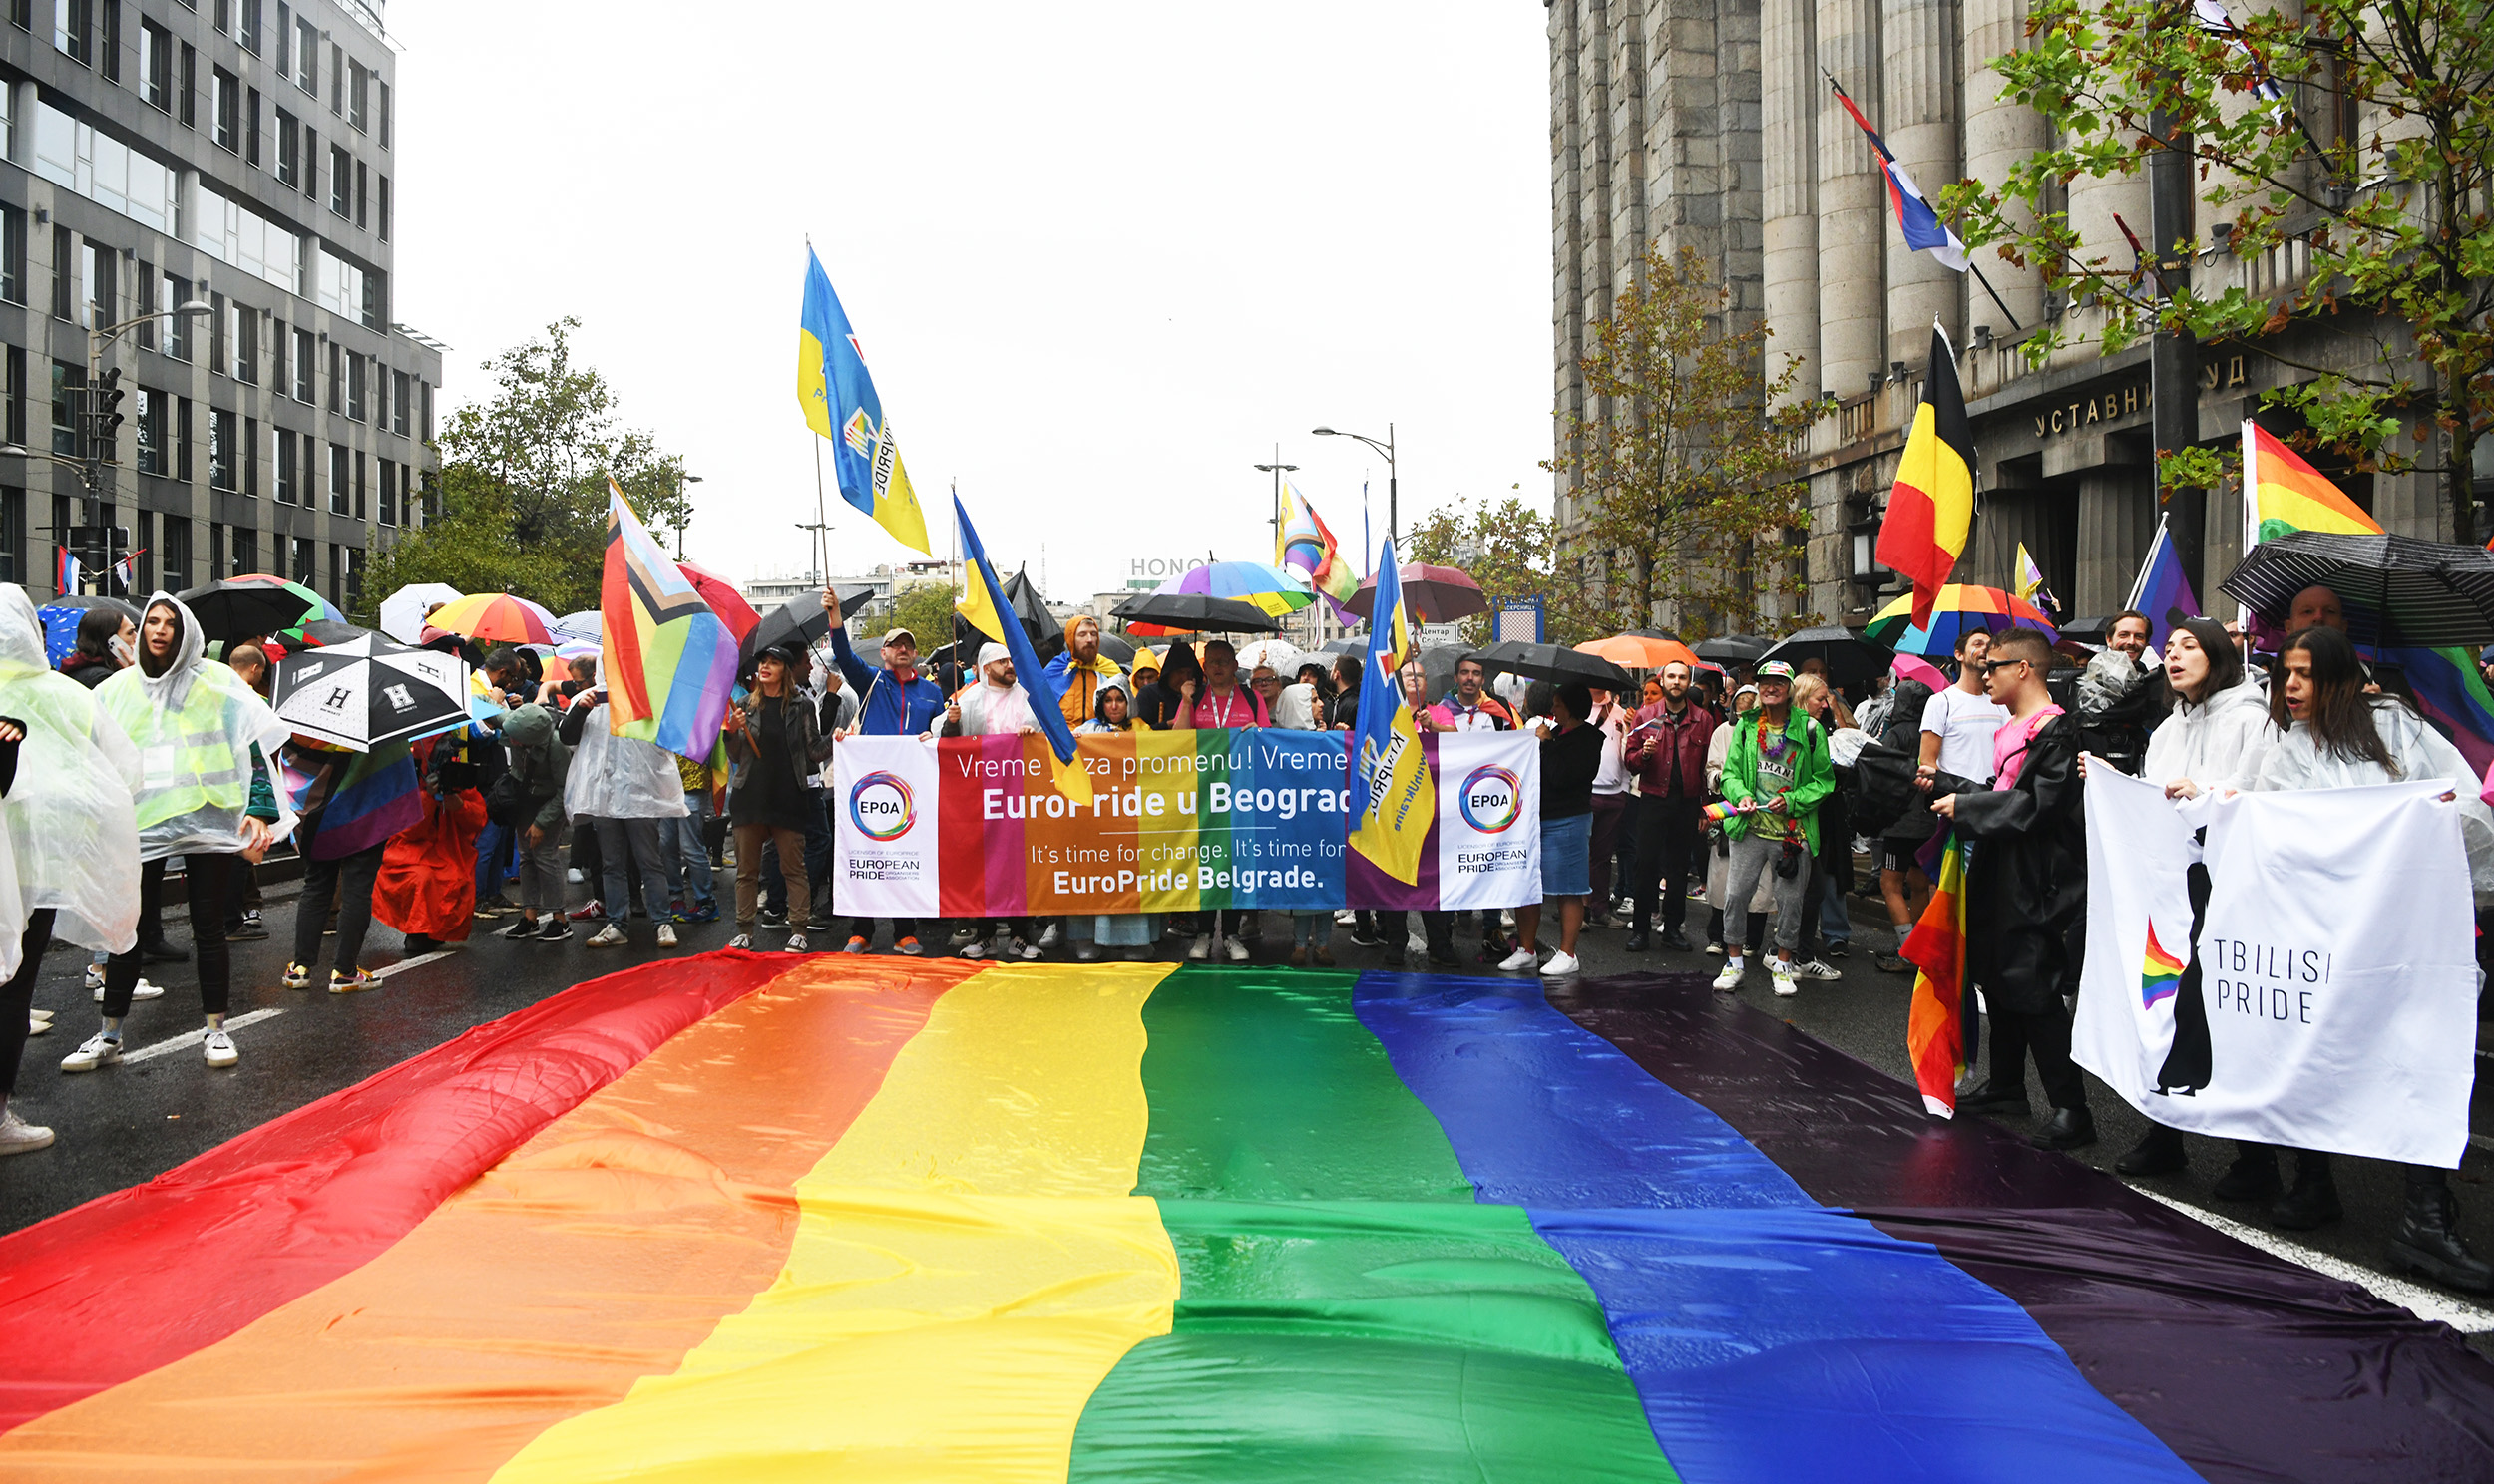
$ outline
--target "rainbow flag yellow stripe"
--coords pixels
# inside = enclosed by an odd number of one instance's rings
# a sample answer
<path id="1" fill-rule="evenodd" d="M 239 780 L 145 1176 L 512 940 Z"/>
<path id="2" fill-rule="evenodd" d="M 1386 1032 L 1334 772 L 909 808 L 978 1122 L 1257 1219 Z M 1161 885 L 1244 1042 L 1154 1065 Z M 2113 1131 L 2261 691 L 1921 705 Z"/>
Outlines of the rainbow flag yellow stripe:
<path id="1" fill-rule="evenodd" d="M 2246 503 L 2246 548 L 2296 531 L 2348 534 L 2379 534 L 2383 529 L 2326 478 L 2275 436 L 2248 419 L 2243 425 Z"/>

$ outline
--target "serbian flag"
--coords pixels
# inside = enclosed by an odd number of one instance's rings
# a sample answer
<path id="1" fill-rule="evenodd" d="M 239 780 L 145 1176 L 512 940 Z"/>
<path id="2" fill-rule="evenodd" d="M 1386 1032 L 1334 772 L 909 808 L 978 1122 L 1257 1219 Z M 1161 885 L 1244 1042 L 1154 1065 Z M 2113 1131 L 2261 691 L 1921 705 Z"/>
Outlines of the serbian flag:
<path id="1" fill-rule="evenodd" d="M 1973 507 L 1973 448 L 1969 424 L 1949 342 L 1935 320 L 1922 401 L 1916 412 L 1886 509 L 1875 552 L 1878 562 L 1912 579 L 1912 624 L 1926 627 L 1939 591 L 1945 585 L 1968 539 Z"/>
<path id="2" fill-rule="evenodd" d="M 653 540 L 610 478 L 609 538 L 602 581 L 602 661 L 612 735 L 633 737 L 698 762 L 710 759 L 719 741 L 737 664 L 738 640 L 693 582 Z"/>
<path id="3" fill-rule="evenodd" d="M 1909 1009 L 1908 1050 L 1915 1080 L 1929 1113 L 1953 1119 L 1955 1086 L 1969 1060 L 1964 982 L 1966 943 L 1965 845 L 1951 829 L 1942 837 L 1933 895 L 1899 953 L 1917 968 Z"/>
<path id="4" fill-rule="evenodd" d="M 1893 208 L 1908 248 L 1929 251 L 1942 264 L 1962 274 L 1969 266 L 1963 245 L 1953 232 L 1939 221 L 1935 211 L 1879 135 L 1833 77 L 1829 80 L 1839 102 L 1866 135 L 1878 155 Z"/>
<path id="5" fill-rule="evenodd" d="M 69 595 L 77 592 L 83 579 L 81 566 L 76 556 L 65 547 L 56 549 L 56 594 Z"/>

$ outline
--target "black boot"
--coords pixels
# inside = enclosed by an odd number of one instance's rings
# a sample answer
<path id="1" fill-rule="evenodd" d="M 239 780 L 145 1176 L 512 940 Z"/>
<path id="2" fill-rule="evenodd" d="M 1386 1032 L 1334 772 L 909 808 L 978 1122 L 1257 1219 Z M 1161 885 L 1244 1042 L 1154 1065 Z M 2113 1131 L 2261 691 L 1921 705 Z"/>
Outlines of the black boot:
<path id="1" fill-rule="evenodd" d="M 2180 1172 L 2188 1167 L 2188 1159 L 2180 1131 L 2159 1125 L 2152 1125 L 2147 1134 L 2133 1149 L 2116 1161 L 2114 1168 L 2117 1173 L 2127 1176 L 2148 1176 Z"/>
<path id="2" fill-rule="evenodd" d="M 2421 1274 L 2447 1287 L 2474 1294 L 2494 1293 L 2494 1266 L 2472 1254 L 2457 1232 L 2455 1201 L 2446 1183 L 2438 1181 L 2429 1184 L 2410 1181 L 2405 1215 L 2390 1244 L 2390 1253 L 2396 1265 Z"/>
<path id="3" fill-rule="evenodd" d="M 2342 1214 L 2328 1155 L 2311 1151 L 2298 1151 L 2295 1181 L 2286 1195 L 2272 1207 L 2271 1216 L 2276 1225 L 2290 1231 L 2309 1230 L 2340 1219 Z"/>
<path id="4" fill-rule="evenodd" d="M 2000 1087 L 1988 1078 L 1957 1095 L 1955 1106 L 1959 1112 L 1988 1111 L 2012 1111 L 2022 1114 L 2028 1111 L 2029 1105 L 2024 1086 Z"/>
<path id="5" fill-rule="evenodd" d="M 2214 1185 L 2211 1194 L 2218 1199 L 2232 1201 L 2251 1201 L 2273 1199 L 2285 1189 L 2280 1175 L 2275 1148 L 2265 1145 L 2242 1143 L 2236 1160 Z"/>
<path id="6" fill-rule="evenodd" d="M 1678 929 L 1667 929 L 1660 938 L 1662 947 L 1668 950 L 1684 953 L 1694 951 L 1693 946 L 1688 938 Z"/>
<path id="7" fill-rule="evenodd" d="M 1649 933 L 1643 929 L 1633 929 L 1622 944 L 1623 951 L 1634 953 L 1643 953 L 1650 950 Z"/>
<path id="8" fill-rule="evenodd" d="M 2096 1141 L 2097 1134 L 2091 1112 L 2083 1107 L 2054 1109 L 2050 1117 L 2030 1139 L 2031 1146 L 2042 1150 L 2064 1151 L 2091 1145 Z"/>

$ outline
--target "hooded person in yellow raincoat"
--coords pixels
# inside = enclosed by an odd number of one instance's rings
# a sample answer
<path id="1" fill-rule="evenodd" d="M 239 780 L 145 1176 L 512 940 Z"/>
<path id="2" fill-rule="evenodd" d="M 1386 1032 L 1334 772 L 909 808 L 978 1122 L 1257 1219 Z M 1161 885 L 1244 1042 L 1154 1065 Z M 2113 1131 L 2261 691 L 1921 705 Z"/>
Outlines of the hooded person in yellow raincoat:
<path id="1" fill-rule="evenodd" d="M 1044 672 L 1049 681 L 1061 691 L 1060 711 L 1069 725 L 1077 726 L 1092 720 L 1100 684 L 1123 673 L 1117 661 L 1100 653 L 1100 625 L 1097 619 L 1085 613 L 1067 619 L 1064 625 L 1065 649 L 1047 663 Z"/>
<path id="2" fill-rule="evenodd" d="M 97 705 L 120 726 L 141 755 L 141 781 L 135 796 L 141 863 L 139 889 L 143 915 L 160 901 L 167 858 L 182 855 L 206 1031 L 202 1054 L 210 1067 L 232 1066 L 239 1059 L 223 1026 L 229 997 L 230 958 L 223 928 L 227 898 L 238 886 L 238 867 L 290 832 L 295 818 L 282 790 L 277 793 L 275 826 L 248 815 L 253 745 L 273 757 L 290 731 L 230 667 L 205 657 L 205 636 L 189 608 L 161 590 L 149 599 L 140 624 L 139 662 L 111 676 L 93 692 Z M 115 953 L 106 970 L 103 1028 L 62 1061 L 63 1071 L 84 1072 L 120 1061 L 123 1027 L 142 961 L 136 947 Z"/>

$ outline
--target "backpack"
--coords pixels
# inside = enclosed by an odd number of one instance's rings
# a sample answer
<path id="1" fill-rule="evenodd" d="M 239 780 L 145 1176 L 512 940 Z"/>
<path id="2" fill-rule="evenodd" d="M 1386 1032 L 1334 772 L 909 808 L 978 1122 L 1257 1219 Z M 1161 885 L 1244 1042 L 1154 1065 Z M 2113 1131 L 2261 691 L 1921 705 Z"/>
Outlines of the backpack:
<path id="1" fill-rule="evenodd" d="M 516 829 L 525 827 L 536 817 L 539 805 L 522 774 L 516 770 L 506 770 L 494 782 L 485 797 L 487 819 L 492 824 Z"/>

